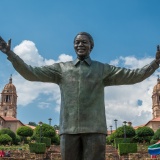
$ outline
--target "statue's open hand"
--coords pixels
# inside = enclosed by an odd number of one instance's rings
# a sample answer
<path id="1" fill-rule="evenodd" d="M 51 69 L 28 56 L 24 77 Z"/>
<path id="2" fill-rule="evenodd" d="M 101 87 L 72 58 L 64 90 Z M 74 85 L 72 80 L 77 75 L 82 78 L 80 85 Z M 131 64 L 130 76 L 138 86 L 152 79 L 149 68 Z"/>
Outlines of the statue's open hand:
<path id="1" fill-rule="evenodd" d="M 2 38 L 1 36 L 0 39 L 0 49 L 3 53 L 7 54 L 8 51 L 10 51 L 11 45 L 11 38 L 8 42 L 7 44 Z"/>

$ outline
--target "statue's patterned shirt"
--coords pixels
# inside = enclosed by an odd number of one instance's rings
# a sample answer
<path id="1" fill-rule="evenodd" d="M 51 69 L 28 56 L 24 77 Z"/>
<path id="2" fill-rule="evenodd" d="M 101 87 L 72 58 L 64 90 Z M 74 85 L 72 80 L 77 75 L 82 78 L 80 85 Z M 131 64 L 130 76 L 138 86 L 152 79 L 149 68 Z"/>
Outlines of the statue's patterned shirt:
<path id="1" fill-rule="evenodd" d="M 61 94 L 60 122 L 60 134 L 68 134 L 91 133 L 99 133 L 106 134 L 107 129 L 106 126 L 105 108 L 104 99 L 104 90 L 105 86 L 120 85 L 125 85 L 132 84 L 140 82 L 148 77 L 160 66 L 154 61 L 150 64 L 143 67 L 143 68 L 131 70 L 129 69 L 121 68 L 91 60 L 89 57 L 83 61 L 77 59 L 74 61 L 55 63 L 53 65 L 38 67 L 33 67 L 25 63 L 21 58 L 11 51 L 8 55 L 8 58 L 12 63 L 15 69 L 26 79 L 30 81 L 34 81 L 49 82 L 58 84 L 60 88 Z"/>

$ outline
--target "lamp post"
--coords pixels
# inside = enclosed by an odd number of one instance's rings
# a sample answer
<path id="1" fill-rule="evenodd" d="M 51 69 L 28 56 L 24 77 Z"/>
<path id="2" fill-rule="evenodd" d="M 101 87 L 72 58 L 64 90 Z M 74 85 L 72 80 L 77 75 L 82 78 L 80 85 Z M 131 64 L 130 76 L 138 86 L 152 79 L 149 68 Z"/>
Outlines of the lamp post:
<path id="1" fill-rule="evenodd" d="M 106 132 L 108 137 L 108 131 L 107 120 L 106 122 L 106 127 L 107 131 Z"/>
<path id="2" fill-rule="evenodd" d="M 124 121 L 123 124 L 124 122 L 124 142 L 126 142 L 126 123 L 128 122 Z"/>
<path id="3" fill-rule="evenodd" d="M 112 124 L 110 127 L 111 131 L 111 135 L 112 133 Z"/>
<path id="4" fill-rule="evenodd" d="M 42 134 L 42 124 L 43 124 L 40 120 L 39 124 L 40 128 L 40 142 L 41 144 Z"/>
<path id="5" fill-rule="evenodd" d="M 51 118 L 47 119 L 49 120 L 49 124 L 51 127 L 51 123 L 52 119 Z"/>
<path id="6" fill-rule="evenodd" d="M 115 120 L 115 128 L 117 131 L 117 121 L 119 120 L 115 119 L 114 122 Z"/>

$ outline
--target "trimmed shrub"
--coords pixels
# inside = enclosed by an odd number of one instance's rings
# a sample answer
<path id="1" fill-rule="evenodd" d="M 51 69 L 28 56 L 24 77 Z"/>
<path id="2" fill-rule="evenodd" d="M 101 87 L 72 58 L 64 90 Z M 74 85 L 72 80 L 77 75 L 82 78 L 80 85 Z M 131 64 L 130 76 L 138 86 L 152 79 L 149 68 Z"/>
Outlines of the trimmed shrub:
<path id="1" fill-rule="evenodd" d="M 43 123 L 41 127 L 39 125 L 35 127 L 37 128 L 34 129 L 34 136 L 40 137 L 40 132 L 42 135 L 42 137 L 46 137 L 51 138 L 55 136 L 56 134 L 55 129 L 51 126 L 47 124 Z"/>
<path id="2" fill-rule="evenodd" d="M 157 143 L 157 140 L 151 139 L 150 144 L 154 144 Z"/>
<path id="3" fill-rule="evenodd" d="M 33 135 L 33 129 L 29 128 L 31 127 L 25 126 L 21 126 L 23 127 L 19 127 L 17 130 L 17 135 L 24 137 L 29 137 Z"/>
<path id="4" fill-rule="evenodd" d="M 107 140 L 109 144 L 112 144 L 113 143 L 115 138 L 116 138 L 115 134 L 117 132 L 112 133 L 111 135 L 107 136 Z"/>
<path id="5" fill-rule="evenodd" d="M 137 144 L 135 143 L 119 143 L 118 146 L 118 151 L 120 155 L 125 155 L 129 153 L 137 153 Z"/>
<path id="6" fill-rule="evenodd" d="M 46 144 L 44 143 L 30 143 L 29 145 L 29 149 L 31 153 L 42 154 L 44 154 L 46 150 Z"/>
<path id="7" fill-rule="evenodd" d="M 39 143 L 45 143 L 46 145 L 46 147 L 50 147 L 51 145 L 51 138 L 43 137 L 42 136 L 41 140 L 39 136 L 37 139 L 36 137 L 36 142 Z"/>
<path id="8" fill-rule="evenodd" d="M 135 135 L 135 129 L 133 127 L 129 126 L 123 126 L 121 127 L 120 127 L 114 132 L 115 136 L 115 138 L 123 138 L 124 136 L 124 129 L 126 133 L 126 137 L 129 138 L 136 136 Z"/>
<path id="9" fill-rule="evenodd" d="M 157 140 L 157 142 L 160 138 L 160 129 L 159 129 L 154 133 L 153 140 Z"/>
<path id="10" fill-rule="evenodd" d="M 142 127 L 140 127 L 136 130 L 136 134 L 134 138 L 133 139 L 134 142 L 143 143 L 150 143 L 151 140 L 154 134 L 154 133 L 153 129 L 150 128 L 146 126 Z"/>
<path id="11" fill-rule="evenodd" d="M 15 145 L 16 143 L 16 134 L 11 130 L 7 128 L 4 128 L 0 130 L 0 135 L 5 134 L 9 135 L 12 139 L 12 141 Z"/>
<path id="12" fill-rule="evenodd" d="M 59 145 L 60 143 L 60 137 L 61 136 L 57 135 L 51 138 L 51 142 L 56 145 Z"/>
<path id="13" fill-rule="evenodd" d="M 3 134 L 1 135 L 0 136 L 0 144 L 6 145 L 7 144 L 10 142 L 12 142 L 12 138 L 7 134 Z"/>
<path id="14" fill-rule="evenodd" d="M 114 141 L 114 147 L 117 148 L 118 148 L 118 144 L 121 143 L 130 143 L 131 141 L 131 139 L 129 138 L 123 139 L 125 138 L 115 138 Z"/>
<path id="15" fill-rule="evenodd" d="M 143 127 L 139 127 L 136 131 L 136 135 L 137 133 L 138 137 L 147 137 L 145 136 L 149 137 L 147 136 L 153 136 L 154 134 L 153 128 L 152 130 L 150 127 L 145 126 Z"/>
<path id="16" fill-rule="evenodd" d="M 16 138 L 14 144 L 17 145 L 21 142 L 21 137 L 17 135 L 16 134 Z"/>

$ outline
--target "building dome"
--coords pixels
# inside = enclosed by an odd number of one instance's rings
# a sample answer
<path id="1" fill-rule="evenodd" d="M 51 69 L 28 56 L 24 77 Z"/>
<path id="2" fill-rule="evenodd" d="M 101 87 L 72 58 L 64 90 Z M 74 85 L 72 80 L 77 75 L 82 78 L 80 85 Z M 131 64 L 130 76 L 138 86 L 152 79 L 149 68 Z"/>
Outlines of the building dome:
<path id="1" fill-rule="evenodd" d="M 158 92 L 160 91 L 160 80 L 158 76 L 157 83 L 154 87 L 153 89 L 153 93 Z"/>
<path id="2" fill-rule="evenodd" d="M 16 88 L 12 83 L 12 77 L 10 77 L 9 82 L 10 83 L 6 84 L 2 92 L 3 93 L 16 93 Z"/>

